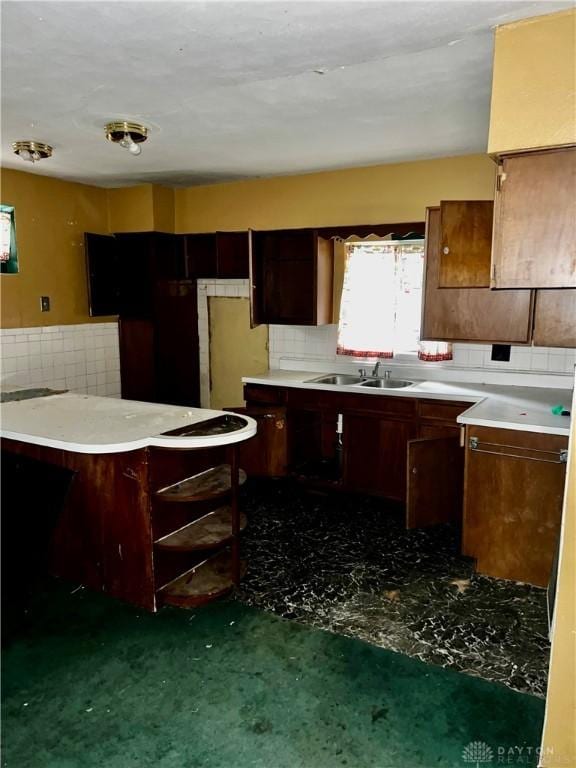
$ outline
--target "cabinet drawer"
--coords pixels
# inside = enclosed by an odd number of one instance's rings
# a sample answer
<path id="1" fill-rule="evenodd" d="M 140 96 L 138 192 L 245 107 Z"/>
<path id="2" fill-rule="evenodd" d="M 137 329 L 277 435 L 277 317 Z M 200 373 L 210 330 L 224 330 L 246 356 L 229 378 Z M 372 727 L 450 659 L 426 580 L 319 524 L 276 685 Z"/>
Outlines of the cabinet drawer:
<path id="1" fill-rule="evenodd" d="M 381 395 L 372 395 L 368 393 L 352 393 L 297 389 L 289 389 L 288 394 L 288 403 L 290 407 L 309 409 L 324 409 L 339 412 L 371 413 L 384 415 L 411 416 L 415 413 L 416 405 L 416 400 L 412 399 Z"/>
<path id="2" fill-rule="evenodd" d="M 284 404 L 286 401 L 286 389 L 279 387 L 263 385 L 245 384 L 243 389 L 245 402 L 272 404 Z"/>
<path id="3" fill-rule="evenodd" d="M 472 403 L 460 403 L 436 401 L 419 401 L 418 413 L 421 419 L 432 420 L 439 420 L 449 422 L 455 422 L 458 415 L 472 406 Z"/>

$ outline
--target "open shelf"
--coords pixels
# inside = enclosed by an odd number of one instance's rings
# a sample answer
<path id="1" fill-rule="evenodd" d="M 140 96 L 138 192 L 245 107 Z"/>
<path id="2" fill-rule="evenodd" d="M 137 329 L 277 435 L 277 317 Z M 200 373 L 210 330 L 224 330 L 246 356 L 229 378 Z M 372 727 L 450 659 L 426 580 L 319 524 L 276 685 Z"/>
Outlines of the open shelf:
<path id="1" fill-rule="evenodd" d="M 194 607 L 210 601 L 227 593 L 234 587 L 232 571 L 232 557 L 230 552 L 225 550 L 205 560 L 165 586 L 158 593 L 158 597 L 165 603 L 183 607 Z M 246 568 L 244 563 L 241 563 L 241 576 L 245 572 Z"/>
<path id="2" fill-rule="evenodd" d="M 174 532 L 160 538 L 154 543 L 157 548 L 173 551 L 189 551 L 207 549 L 226 543 L 233 537 L 232 526 L 232 511 L 230 505 L 225 505 L 214 510 Z M 246 515 L 240 514 L 240 530 L 244 530 L 247 524 Z"/>
<path id="3" fill-rule="evenodd" d="M 159 490 L 155 493 L 156 499 L 167 502 L 192 502 L 219 498 L 230 492 L 232 486 L 230 465 L 222 464 L 185 479 L 167 487 Z M 240 468 L 239 473 L 239 486 L 246 482 L 246 473 Z"/>

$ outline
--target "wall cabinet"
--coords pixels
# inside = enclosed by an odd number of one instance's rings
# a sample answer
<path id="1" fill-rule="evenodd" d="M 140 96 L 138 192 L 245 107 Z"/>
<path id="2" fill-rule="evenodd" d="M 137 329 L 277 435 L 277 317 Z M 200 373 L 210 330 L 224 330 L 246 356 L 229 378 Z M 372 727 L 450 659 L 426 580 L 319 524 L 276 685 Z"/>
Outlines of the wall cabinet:
<path id="1" fill-rule="evenodd" d="M 248 232 L 217 232 L 185 235 L 185 239 L 187 276 L 193 278 L 205 278 L 238 279 L 249 277 L 249 253 Z"/>
<path id="2" fill-rule="evenodd" d="M 264 323 L 298 325 L 319 325 L 332 323 L 333 241 L 319 236 L 316 230 L 251 231 L 250 250 L 251 308 L 253 325 Z"/>
<path id="3" fill-rule="evenodd" d="M 568 437 L 484 427 L 468 426 L 466 432 L 465 486 L 463 529 L 463 553 L 476 558 L 478 571 L 486 575 L 544 586 L 548 584 L 559 537 L 563 494 L 564 490 Z"/>
<path id="4" fill-rule="evenodd" d="M 556 347 L 576 347 L 576 289 L 570 289 L 552 290 L 537 290 L 534 317 L 533 343 L 537 346 Z"/>
<path id="5" fill-rule="evenodd" d="M 440 206 L 440 250 L 438 270 L 438 285 L 442 288 L 474 288 L 489 287 L 490 280 L 491 247 L 492 239 L 493 201 L 441 201 Z"/>
<path id="6" fill-rule="evenodd" d="M 435 207 L 427 209 L 426 234 L 426 252 L 421 331 L 423 340 L 463 341 L 520 344 L 528 343 L 530 339 L 533 298 L 533 292 L 516 290 L 494 291 L 489 288 L 443 288 L 439 287 L 440 249 L 441 238 L 440 225 L 440 208 Z"/>
<path id="7" fill-rule="evenodd" d="M 576 147 L 511 155 L 501 158 L 495 202 L 494 233 L 492 256 L 492 288 L 576 288 Z"/>

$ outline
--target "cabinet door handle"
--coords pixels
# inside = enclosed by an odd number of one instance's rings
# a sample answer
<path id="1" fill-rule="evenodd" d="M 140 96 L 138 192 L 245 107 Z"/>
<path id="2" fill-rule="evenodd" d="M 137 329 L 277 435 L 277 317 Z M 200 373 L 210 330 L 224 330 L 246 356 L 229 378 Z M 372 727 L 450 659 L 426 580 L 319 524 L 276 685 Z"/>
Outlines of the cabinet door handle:
<path id="1" fill-rule="evenodd" d="M 450 252 L 450 250 L 448 246 L 445 246 L 443 249 L 443 254 L 448 255 Z"/>

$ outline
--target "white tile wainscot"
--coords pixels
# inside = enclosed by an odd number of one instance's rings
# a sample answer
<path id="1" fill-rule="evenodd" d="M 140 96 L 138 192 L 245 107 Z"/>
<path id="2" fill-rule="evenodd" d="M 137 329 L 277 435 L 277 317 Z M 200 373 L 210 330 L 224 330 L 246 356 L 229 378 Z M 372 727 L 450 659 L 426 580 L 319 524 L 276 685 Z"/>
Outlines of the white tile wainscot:
<path id="1" fill-rule="evenodd" d="M 70 390 L 74 392 L 119 397 L 121 393 L 118 326 L 116 322 L 7 329 L 0 329 L 0 369 L 2 382 Z"/>
<path id="2" fill-rule="evenodd" d="M 200 390 L 201 407 L 210 408 L 210 342 L 208 298 L 213 297 L 249 298 L 249 279 L 199 279 L 197 283 L 198 297 L 198 324 L 199 346 Z"/>

